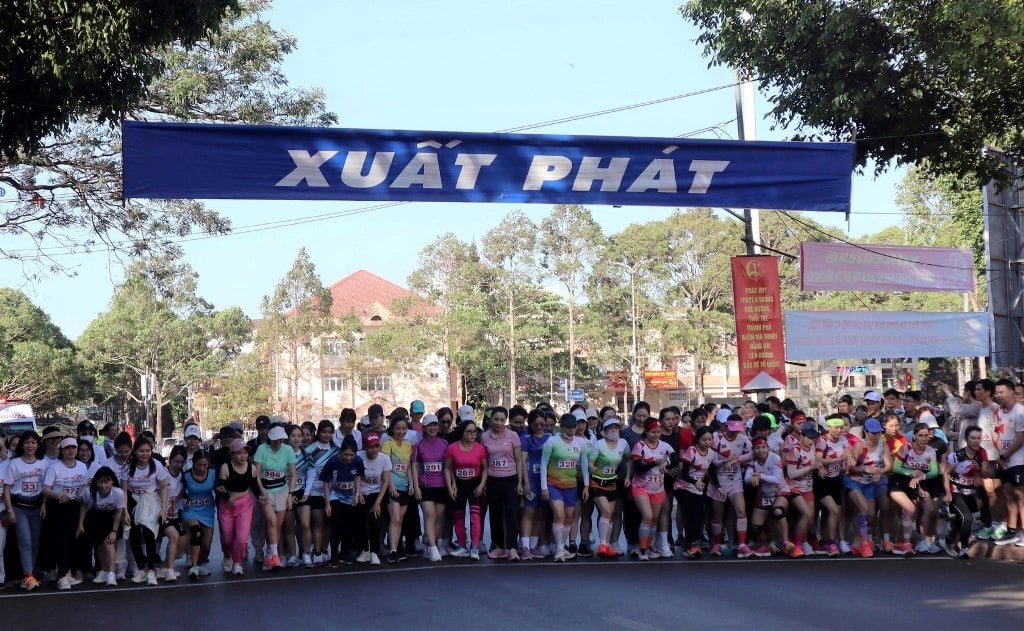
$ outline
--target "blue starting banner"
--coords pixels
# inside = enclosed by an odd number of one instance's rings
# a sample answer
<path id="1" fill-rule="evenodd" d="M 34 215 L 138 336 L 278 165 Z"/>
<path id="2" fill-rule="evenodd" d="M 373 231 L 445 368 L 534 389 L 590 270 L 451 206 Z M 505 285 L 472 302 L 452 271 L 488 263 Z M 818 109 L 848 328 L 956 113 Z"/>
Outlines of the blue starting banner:
<path id="1" fill-rule="evenodd" d="M 855 147 L 850 143 L 754 142 L 671 138 L 572 136 L 132 122 L 123 122 L 123 169 L 126 198 L 252 199 L 472 202 L 750 208 L 848 212 Z"/>

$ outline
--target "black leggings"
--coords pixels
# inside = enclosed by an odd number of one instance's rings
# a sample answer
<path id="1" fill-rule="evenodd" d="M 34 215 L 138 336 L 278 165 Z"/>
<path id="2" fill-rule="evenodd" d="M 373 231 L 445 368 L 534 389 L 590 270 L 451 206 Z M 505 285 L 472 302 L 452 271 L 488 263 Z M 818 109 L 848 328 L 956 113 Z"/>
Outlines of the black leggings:
<path id="1" fill-rule="evenodd" d="M 331 553 L 331 560 L 336 561 L 342 559 L 346 553 L 356 553 L 360 551 L 366 539 L 365 529 L 366 525 L 365 508 L 361 506 L 355 506 L 338 501 L 331 501 L 331 529 L 330 533 Z"/>
<path id="2" fill-rule="evenodd" d="M 51 530 L 55 546 L 56 565 L 59 576 L 65 576 L 76 564 L 76 537 L 75 533 L 78 521 L 80 503 L 73 501 L 62 503 L 55 499 L 47 499 L 46 504 L 46 522 L 50 522 Z"/>
<path id="3" fill-rule="evenodd" d="M 386 503 L 382 501 L 380 513 L 380 516 L 374 517 L 372 507 L 379 497 L 380 493 L 375 493 L 364 496 L 364 503 L 362 506 L 364 521 L 366 525 L 366 534 L 360 544 L 362 548 L 376 554 L 380 552 L 385 527 L 389 520 Z"/>
<path id="4" fill-rule="evenodd" d="M 966 549 L 969 545 L 973 520 L 973 514 L 978 508 L 978 503 L 975 495 L 965 495 L 958 493 L 953 493 L 953 500 L 950 506 L 950 514 L 951 520 L 947 543 L 952 543 L 958 535 L 962 547 Z"/>
<path id="5" fill-rule="evenodd" d="M 518 481 L 518 476 L 506 476 L 504 477 L 488 477 L 485 486 L 485 493 L 488 505 L 492 547 L 507 549 L 516 548 L 519 536 L 519 498 L 516 492 Z"/>
<path id="6" fill-rule="evenodd" d="M 678 508 L 685 511 L 686 522 L 684 542 L 687 549 L 700 540 L 704 525 L 706 501 L 704 496 L 681 489 L 673 493 L 678 504 Z"/>
<path id="7" fill-rule="evenodd" d="M 154 534 L 148 527 L 138 524 L 133 524 L 129 532 L 129 540 L 134 558 L 135 562 L 139 569 L 155 570 L 156 566 L 161 562 L 157 549 L 156 538 Z M 145 546 L 145 554 L 143 554 L 143 543 Z"/>
<path id="8" fill-rule="evenodd" d="M 627 488 L 620 486 L 623 494 L 623 514 L 622 518 L 623 528 L 623 532 L 628 544 L 633 545 L 639 542 L 639 528 L 642 520 L 641 515 Z"/>

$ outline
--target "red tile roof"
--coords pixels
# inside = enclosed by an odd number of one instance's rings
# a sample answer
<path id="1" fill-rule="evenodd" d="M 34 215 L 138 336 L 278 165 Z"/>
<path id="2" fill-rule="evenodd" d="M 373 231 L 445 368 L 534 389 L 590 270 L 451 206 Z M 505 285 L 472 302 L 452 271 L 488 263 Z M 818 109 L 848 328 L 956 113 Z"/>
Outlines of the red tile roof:
<path id="1" fill-rule="evenodd" d="M 390 306 L 396 299 L 409 298 L 418 299 L 418 303 L 410 310 L 412 314 L 432 313 L 436 308 L 426 301 L 418 298 L 414 293 L 398 285 L 365 270 L 359 270 L 331 284 L 328 288 L 333 298 L 332 313 L 337 319 L 351 312 L 365 321 L 376 315 L 386 320 L 390 314 Z"/>

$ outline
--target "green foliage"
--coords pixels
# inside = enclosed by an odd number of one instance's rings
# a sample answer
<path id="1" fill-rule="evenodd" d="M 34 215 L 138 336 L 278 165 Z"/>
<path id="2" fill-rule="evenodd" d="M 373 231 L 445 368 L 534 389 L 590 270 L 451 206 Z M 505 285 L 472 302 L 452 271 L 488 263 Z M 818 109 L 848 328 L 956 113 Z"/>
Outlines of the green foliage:
<path id="1" fill-rule="evenodd" d="M 311 370 L 318 363 L 325 350 L 326 339 L 337 331 L 331 312 L 333 299 L 329 290 L 324 287 L 304 247 L 283 279 L 277 283 L 273 295 L 264 297 L 261 303 L 263 319 L 258 331 L 258 340 L 262 349 L 272 356 L 279 356 L 279 374 L 289 385 L 290 420 L 298 419 L 298 384 L 304 378 L 308 378 Z"/>
<path id="2" fill-rule="evenodd" d="M 882 170 L 894 160 L 897 164 L 927 164 L 932 172 L 956 176 L 973 176 L 983 181 L 1003 174 L 993 159 L 982 157 L 981 148 L 988 143 L 1020 156 L 1024 150 L 1024 96 L 1019 88 L 1024 82 L 1024 16 L 1018 3 L 1001 0 L 852 0 L 689 0 L 680 11 L 702 31 L 697 39 L 713 63 L 739 67 L 757 78 L 773 106 L 769 114 L 777 124 L 796 127 L 798 139 L 831 139 L 857 142 L 857 164 L 863 166 L 872 159 Z"/>
<path id="3" fill-rule="evenodd" d="M 32 146 L 0 158 L 0 185 L 14 190 L 0 206 L 0 236 L 11 237 L 0 248 L 0 257 L 25 261 L 28 276 L 64 269 L 61 257 L 47 255 L 53 248 L 79 251 L 105 248 L 130 257 L 149 257 L 160 253 L 181 254 L 175 239 L 197 232 L 216 234 L 228 232 L 231 224 L 199 202 L 188 200 L 147 201 L 124 200 L 121 185 L 121 138 L 119 128 L 109 125 L 119 119 L 329 125 L 338 119 L 325 108 L 323 90 L 291 88 L 281 70 L 282 59 L 297 46 L 294 38 L 271 28 L 259 14 L 270 4 L 268 0 L 198 0 L 191 2 L 139 2 L 120 0 L 112 2 L 6 2 L 0 10 L 0 33 L 6 37 L 8 25 L 47 33 L 59 27 L 61 34 L 39 39 L 36 54 L 59 50 L 60 87 L 40 100 L 4 83 L 38 80 L 45 91 L 50 70 L 0 54 L 0 131 L 32 140 Z M 102 78 L 100 94 L 91 94 L 75 81 L 92 73 Z M 54 119 L 41 126 L 21 127 L 27 105 L 31 115 Z M 34 37 L 34 32 L 19 30 L 14 39 L 20 43 L 0 42 L 0 52 Z M 52 25 L 35 24 L 44 15 L 58 16 L 68 14 Z M 28 103 L 10 111 L 3 99 L 23 99 Z M 222 22 L 213 11 L 237 6 Z M 123 49 L 149 37 L 156 45 Z M 125 64 L 124 75 L 106 75 Z M 104 109 L 94 100 L 117 104 Z M 39 107 L 54 100 L 55 107 Z M 120 94 L 126 83 L 133 88 Z"/>
<path id="4" fill-rule="evenodd" d="M 271 364 L 266 357 L 255 353 L 248 353 L 237 356 L 226 364 L 222 372 L 211 381 L 213 395 L 207 402 L 204 423 L 207 428 L 218 428 L 236 420 L 242 420 L 246 426 L 251 428 L 256 416 L 266 413 L 271 403 L 272 382 L 273 376 L 270 368 Z"/>
<path id="5" fill-rule="evenodd" d="M 78 400 L 89 390 L 89 380 L 73 346 L 43 311 L 34 305 L 21 291 L 0 287 L 0 392 L 8 397 L 28 400 L 38 412 L 50 412 Z"/>

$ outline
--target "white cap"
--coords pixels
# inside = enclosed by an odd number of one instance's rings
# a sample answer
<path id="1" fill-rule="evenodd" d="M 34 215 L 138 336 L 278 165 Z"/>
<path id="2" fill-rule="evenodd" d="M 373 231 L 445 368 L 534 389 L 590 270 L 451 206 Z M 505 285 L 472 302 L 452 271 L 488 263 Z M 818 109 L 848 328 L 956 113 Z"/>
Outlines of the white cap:
<path id="1" fill-rule="evenodd" d="M 287 440 L 287 434 L 284 428 L 280 426 L 273 426 L 269 431 L 268 435 L 268 439 L 272 441 L 275 440 Z"/>
<path id="2" fill-rule="evenodd" d="M 193 437 L 202 438 L 201 430 L 198 425 L 190 425 L 184 429 L 184 435 L 185 438 Z"/>
<path id="3" fill-rule="evenodd" d="M 457 414 L 460 421 L 475 421 L 475 413 L 474 408 L 470 405 L 466 404 L 458 408 Z"/>
<path id="4" fill-rule="evenodd" d="M 421 419 L 422 426 L 426 426 L 432 424 L 438 424 L 439 420 L 437 416 L 433 414 L 425 414 Z"/>
<path id="5" fill-rule="evenodd" d="M 729 409 L 720 409 L 716 414 L 716 422 L 723 423 L 727 422 L 729 416 L 734 413 Z"/>
<path id="6" fill-rule="evenodd" d="M 572 412 L 573 416 L 578 420 L 583 422 L 587 422 L 587 416 L 586 412 L 582 409 L 578 408 Z"/>
<path id="7" fill-rule="evenodd" d="M 918 422 L 926 424 L 929 428 L 933 428 L 937 429 L 939 427 L 935 416 L 929 413 L 924 413 L 919 417 Z"/>
<path id="8" fill-rule="evenodd" d="M 595 408 L 591 407 L 590 407 L 586 409 L 586 415 L 588 419 L 591 418 L 599 418 L 599 416 L 598 412 Z"/>
<path id="9" fill-rule="evenodd" d="M 617 425 L 621 426 L 621 421 L 617 417 L 613 416 L 606 419 L 603 423 L 602 428 L 607 428 L 612 425 Z"/>

